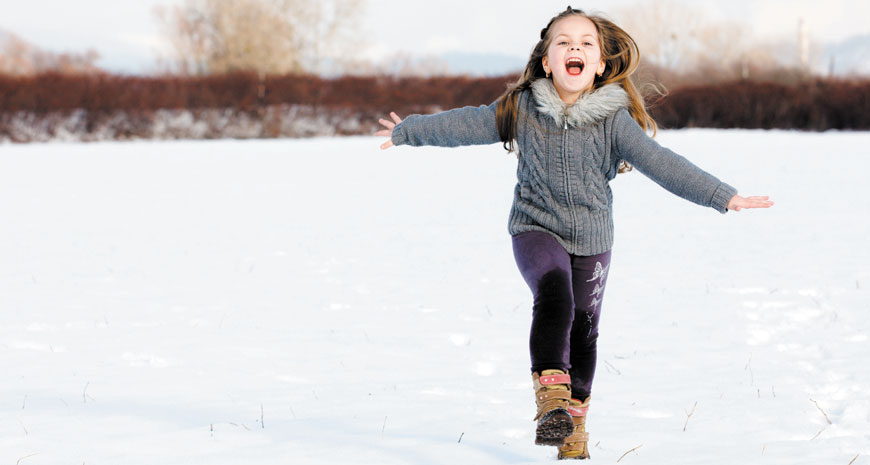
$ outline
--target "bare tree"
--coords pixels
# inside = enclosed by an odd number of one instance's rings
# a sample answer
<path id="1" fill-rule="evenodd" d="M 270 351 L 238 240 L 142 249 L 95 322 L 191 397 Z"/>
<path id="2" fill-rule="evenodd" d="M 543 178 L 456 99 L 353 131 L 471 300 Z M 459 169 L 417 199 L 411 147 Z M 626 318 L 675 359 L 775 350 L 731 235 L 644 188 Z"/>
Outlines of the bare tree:
<path id="1" fill-rule="evenodd" d="M 83 53 L 56 53 L 43 50 L 11 33 L 0 30 L 0 74 L 27 75 L 51 71 L 66 73 L 92 73 L 102 71 L 95 64 L 99 57 L 96 51 L 90 50 Z"/>
<path id="2" fill-rule="evenodd" d="M 322 65 L 338 43 L 352 34 L 361 8 L 361 0 L 325 0 L 318 2 L 302 0 L 186 0 L 182 5 L 169 8 L 159 7 L 155 11 L 175 51 L 174 64 L 178 71 L 189 74 L 223 73 L 241 70 L 257 71 L 264 74 L 278 74 L 322 71 Z"/>
<path id="3" fill-rule="evenodd" d="M 769 73 L 773 70 L 796 67 L 797 63 L 789 51 L 797 45 L 791 41 L 779 41 L 755 37 L 748 24 L 722 19 L 712 19 L 701 9 L 693 5 L 666 0 L 656 0 L 649 2 L 643 2 L 617 11 L 619 23 L 638 43 L 643 63 L 667 70 L 678 75 L 701 78 L 706 82 L 713 82 L 751 77 L 753 73 Z"/>

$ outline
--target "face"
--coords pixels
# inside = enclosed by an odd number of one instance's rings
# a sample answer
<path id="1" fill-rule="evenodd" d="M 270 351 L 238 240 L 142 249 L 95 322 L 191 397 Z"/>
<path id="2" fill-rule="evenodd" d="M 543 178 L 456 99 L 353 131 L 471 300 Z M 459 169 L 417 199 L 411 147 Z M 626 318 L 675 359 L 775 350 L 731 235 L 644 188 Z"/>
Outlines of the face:
<path id="1" fill-rule="evenodd" d="M 584 16 L 574 15 L 561 19 L 551 26 L 550 33 L 552 38 L 547 54 L 542 60 L 545 72 L 551 72 L 555 88 L 564 102 L 568 104 L 574 103 L 581 94 L 591 89 L 595 76 L 603 72 L 606 64 L 602 58 L 597 29 L 593 22 Z"/>

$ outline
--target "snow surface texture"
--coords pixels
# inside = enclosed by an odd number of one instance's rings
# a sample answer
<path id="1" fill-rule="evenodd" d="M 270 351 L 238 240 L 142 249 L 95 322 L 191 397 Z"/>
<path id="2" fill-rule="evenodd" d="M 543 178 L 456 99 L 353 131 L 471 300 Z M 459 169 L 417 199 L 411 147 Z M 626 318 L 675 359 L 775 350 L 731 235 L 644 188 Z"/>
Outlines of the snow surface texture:
<path id="1" fill-rule="evenodd" d="M 0 464 L 510 464 L 555 462 L 555 448 L 534 446 L 533 400 L 527 346 L 532 296 L 515 268 L 506 224 L 517 162 L 497 145 L 462 149 L 404 148 L 379 151 L 380 138 L 20 145 L 0 147 L 0 356 Z M 617 236 L 603 309 L 598 370 L 589 420 L 592 463 L 651 464 L 831 464 L 870 464 L 870 247 L 869 134 L 692 130 L 662 131 L 657 139 L 748 194 L 770 194 L 776 207 L 722 215 L 672 196 L 636 171 L 613 180 Z"/>
<path id="2" fill-rule="evenodd" d="M 173 110 L 165 109 L 132 114 L 120 110 L 109 114 L 90 114 L 85 110 L 40 114 L 25 112 L 10 114 L 0 114 L 0 143 L 16 142 L 87 142 L 119 140 L 154 140 L 189 139 L 304 137 L 375 133 L 378 129 L 376 119 L 362 112 L 341 108 L 320 108 L 304 105 L 273 105 L 264 108 L 261 117 L 244 112 L 229 109 Z M 432 112 L 440 109 L 432 108 L 425 112 Z"/>

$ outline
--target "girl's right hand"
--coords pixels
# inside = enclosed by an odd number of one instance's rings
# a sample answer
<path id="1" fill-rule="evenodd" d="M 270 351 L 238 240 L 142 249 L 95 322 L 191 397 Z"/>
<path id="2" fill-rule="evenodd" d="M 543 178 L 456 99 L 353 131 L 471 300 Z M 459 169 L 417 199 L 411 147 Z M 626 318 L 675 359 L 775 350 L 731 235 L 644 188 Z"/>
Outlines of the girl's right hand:
<path id="1" fill-rule="evenodd" d="M 392 122 L 385 119 L 379 119 L 379 123 L 388 128 L 379 131 L 374 134 L 376 136 L 391 137 L 393 128 L 398 124 L 402 122 L 402 119 L 398 117 L 397 113 L 391 112 L 390 115 L 393 121 Z M 393 146 L 392 140 L 388 140 L 379 147 L 382 149 L 387 149 Z"/>

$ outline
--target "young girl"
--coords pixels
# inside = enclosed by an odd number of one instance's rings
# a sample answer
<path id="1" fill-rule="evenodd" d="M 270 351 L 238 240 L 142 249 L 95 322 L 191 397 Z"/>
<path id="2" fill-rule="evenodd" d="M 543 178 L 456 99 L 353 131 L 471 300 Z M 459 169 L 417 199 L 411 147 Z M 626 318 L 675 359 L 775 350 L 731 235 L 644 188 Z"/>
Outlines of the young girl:
<path id="1" fill-rule="evenodd" d="M 429 145 L 449 147 L 502 142 L 507 150 L 518 152 L 517 179 L 509 222 L 515 260 L 534 297 L 530 342 L 531 368 L 537 407 L 536 444 L 559 446 L 559 458 L 589 458 L 585 425 L 597 355 L 598 324 L 613 239 L 612 194 L 608 181 L 632 166 L 675 195 L 721 212 L 773 206 L 766 196 L 741 198 L 735 189 L 654 141 L 644 131 L 657 129 L 629 76 L 636 70 L 639 58 L 636 43 L 627 33 L 609 20 L 568 7 L 544 28 L 519 81 L 492 105 L 462 108 L 431 115 L 410 115 L 403 121 L 394 113 L 379 122 L 387 128 L 374 135 L 390 137 L 380 148 L 406 144 L 414 146 Z"/>

